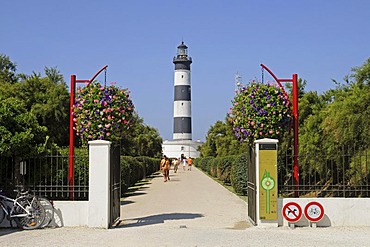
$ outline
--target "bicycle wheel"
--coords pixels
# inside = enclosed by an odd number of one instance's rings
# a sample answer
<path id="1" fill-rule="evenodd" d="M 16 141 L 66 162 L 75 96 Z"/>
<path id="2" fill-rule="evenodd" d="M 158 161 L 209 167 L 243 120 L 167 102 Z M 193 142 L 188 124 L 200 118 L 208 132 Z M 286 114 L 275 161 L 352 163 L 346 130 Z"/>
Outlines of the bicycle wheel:
<path id="1" fill-rule="evenodd" d="M 45 211 L 45 218 L 43 222 L 40 226 L 40 228 L 44 228 L 50 225 L 50 224 L 54 218 L 54 207 L 52 203 L 47 198 L 39 197 L 38 199 L 43 207 Z"/>
<path id="2" fill-rule="evenodd" d="M 36 197 L 32 197 L 31 201 L 27 200 L 27 198 L 23 198 L 17 201 L 21 206 L 17 205 L 15 211 L 16 213 L 23 214 L 27 213 L 29 215 L 22 217 L 16 217 L 16 214 L 14 218 L 18 226 L 23 229 L 28 230 L 36 229 L 40 227 L 40 226 L 44 221 L 46 213 L 44 208 L 40 202 Z"/>
<path id="3" fill-rule="evenodd" d="M 5 207 L 1 201 L 0 203 L 0 226 L 2 222 L 5 217 L 5 211 L 4 213 Z"/>

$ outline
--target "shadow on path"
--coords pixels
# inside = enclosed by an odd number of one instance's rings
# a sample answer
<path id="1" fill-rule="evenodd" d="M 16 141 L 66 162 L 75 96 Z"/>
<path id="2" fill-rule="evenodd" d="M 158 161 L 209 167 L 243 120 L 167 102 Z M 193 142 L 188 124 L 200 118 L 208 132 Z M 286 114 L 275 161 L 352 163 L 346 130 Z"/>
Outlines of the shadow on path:
<path id="1" fill-rule="evenodd" d="M 162 214 L 154 215 L 138 218 L 131 219 L 127 219 L 123 220 L 118 227 L 118 228 L 135 227 L 164 223 L 164 221 L 169 220 L 178 220 L 189 219 L 193 219 L 205 216 L 201 214 L 187 213 L 170 213 L 168 214 Z"/>
<path id="2" fill-rule="evenodd" d="M 6 235 L 21 231 L 22 231 L 21 229 L 17 228 L 0 228 L 0 237 L 4 235 Z"/>
<path id="3" fill-rule="evenodd" d="M 121 201 L 120 204 L 121 206 L 126 205 L 133 203 L 134 203 L 134 201 L 128 200 L 123 200 L 125 201 Z"/>

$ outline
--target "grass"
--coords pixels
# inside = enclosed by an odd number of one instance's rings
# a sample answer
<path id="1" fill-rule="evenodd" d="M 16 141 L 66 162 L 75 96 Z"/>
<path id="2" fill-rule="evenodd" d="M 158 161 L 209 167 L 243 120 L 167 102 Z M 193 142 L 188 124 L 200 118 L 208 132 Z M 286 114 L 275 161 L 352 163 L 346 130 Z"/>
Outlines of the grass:
<path id="1" fill-rule="evenodd" d="M 217 178 L 212 176 L 201 169 L 199 167 L 198 170 L 199 170 L 209 177 L 210 178 L 212 179 L 224 187 L 228 190 L 236 195 L 244 201 L 247 202 L 248 198 L 249 197 L 245 195 L 241 195 L 237 193 L 236 193 L 234 189 L 231 185 L 223 183 L 223 181 L 221 181 L 221 180 Z"/>

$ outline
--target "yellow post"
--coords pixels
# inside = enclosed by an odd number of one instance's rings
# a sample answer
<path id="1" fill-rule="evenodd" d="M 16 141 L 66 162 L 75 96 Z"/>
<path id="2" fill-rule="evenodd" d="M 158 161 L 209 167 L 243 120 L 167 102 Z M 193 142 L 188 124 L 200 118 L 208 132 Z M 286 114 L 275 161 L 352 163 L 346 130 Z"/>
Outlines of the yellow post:
<path id="1" fill-rule="evenodd" d="M 277 161 L 277 146 L 278 140 L 274 139 L 263 139 L 255 141 L 256 145 L 256 168 L 257 201 L 257 225 L 265 225 L 278 226 L 278 213 L 277 215 L 278 207 L 278 190 Z"/>

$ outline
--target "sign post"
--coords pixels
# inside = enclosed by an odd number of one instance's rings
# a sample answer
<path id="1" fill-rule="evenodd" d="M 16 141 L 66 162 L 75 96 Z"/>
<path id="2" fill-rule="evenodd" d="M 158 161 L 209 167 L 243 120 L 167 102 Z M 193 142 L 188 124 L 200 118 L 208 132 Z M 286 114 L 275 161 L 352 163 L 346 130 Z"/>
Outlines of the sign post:
<path id="1" fill-rule="evenodd" d="M 277 173 L 277 146 L 278 140 L 274 139 L 269 139 L 265 138 L 267 139 L 255 140 L 256 148 L 256 184 L 257 192 L 256 196 L 257 206 L 257 219 L 256 221 L 257 225 L 272 226 L 278 226 L 277 201 L 277 186 L 278 188 L 277 180 L 278 182 Z"/>
<path id="2" fill-rule="evenodd" d="M 311 222 L 311 226 L 314 227 L 316 227 L 316 222 L 319 222 L 324 216 L 324 207 L 318 202 L 313 201 L 313 202 L 308 203 L 305 207 L 304 212 L 305 216 L 307 219 L 307 220 Z"/>
<path id="3" fill-rule="evenodd" d="M 282 214 L 287 221 L 289 222 L 289 226 L 292 228 L 294 228 L 294 223 L 299 221 L 301 219 L 302 215 L 302 209 L 300 205 L 298 203 L 294 202 L 289 202 L 285 204 L 282 209 Z"/>

